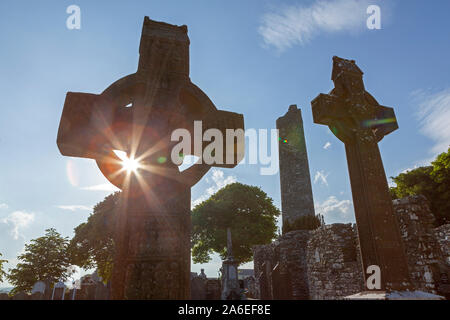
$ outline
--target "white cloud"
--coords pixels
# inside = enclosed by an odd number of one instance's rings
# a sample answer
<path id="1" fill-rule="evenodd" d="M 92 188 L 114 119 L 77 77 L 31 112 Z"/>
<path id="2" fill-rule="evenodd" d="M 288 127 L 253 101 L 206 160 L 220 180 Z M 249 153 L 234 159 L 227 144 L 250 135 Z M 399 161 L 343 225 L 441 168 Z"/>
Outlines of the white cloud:
<path id="1" fill-rule="evenodd" d="M 213 168 L 211 176 L 212 182 L 209 177 L 206 178 L 206 182 L 213 185 L 205 190 L 204 194 L 203 194 L 198 198 L 191 203 L 191 208 L 193 208 L 197 205 L 206 200 L 212 195 L 227 185 L 233 183 L 237 181 L 236 177 L 231 175 L 225 176 L 223 171 L 218 169 Z"/>
<path id="2" fill-rule="evenodd" d="M 331 196 L 321 203 L 317 203 L 315 206 L 315 210 L 317 214 L 322 214 L 324 217 L 327 223 L 334 222 L 348 222 L 348 220 L 351 220 L 353 211 L 352 208 L 352 201 L 348 200 L 338 200 L 336 196 Z"/>
<path id="3" fill-rule="evenodd" d="M 366 12 L 367 8 L 370 4 L 368 0 L 316 0 L 313 4 L 308 7 L 303 6 L 300 4 L 285 6 L 277 10 L 265 14 L 262 19 L 262 24 L 259 28 L 259 32 L 263 37 L 265 44 L 275 46 L 280 52 L 297 44 L 303 45 L 321 33 L 352 32 L 363 30 L 366 26 L 366 21 L 368 17 Z"/>
<path id="4" fill-rule="evenodd" d="M 330 142 L 326 142 L 324 146 L 323 145 L 323 149 L 327 150 L 331 147 L 331 143 Z"/>
<path id="5" fill-rule="evenodd" d="M 73 211 L 82 210 L 91 211 L 93 208 L 89 206 L 79 205 L 59 205 L 55 207 L 65 210 Z"/>
<path id="6" fill-rule="evenodd" d="M 422 91 L 414 93 L 414 95 L 417 99 L 419 103 L 419 109 L 416 115 L 420 124 L 420 131 L 426 136 L 433 140 L 434 144 L 430 151 L 435 155 L 447 151 L 450 145 L 450 87 L 437 93 L 432 94 Z"/>
<path id="7" fill-rule="evenodd" d="M 0 209 L 7 209 L 10 207 L 8 205 L 4 203 L 0 203 Z"/>
<path id="8" fill-rule="evenodd" d="M 329 174 L 324 174 L 326 173 L 322 170 L 320 171 L 316 171 L 316 173 L 314 179 L 314 183 L 320 182 L 325 185 L 328 186 L 327 178 Z"/>
<path id="9" fill-rule="evenodd" d="M 120 191 L 120 189 L 109 183 L 104 183 L 106 184 L 101 184 L 92 186 L 84 187 L 80 188 L 83 190 L 96 191 L 106 191 L 111 192 Z"/>
<path id="10" fill-rule="evenodd" d="M 35 215 L 34 213 L 28 213 L 24 211 L 14 211 L 5 218 L 3 218 L 0 222 L 7 224 L 12 226 L 11 233 L 16 241 L 21 235 L 21 230 L 27 227 L 34 221 Z"/>

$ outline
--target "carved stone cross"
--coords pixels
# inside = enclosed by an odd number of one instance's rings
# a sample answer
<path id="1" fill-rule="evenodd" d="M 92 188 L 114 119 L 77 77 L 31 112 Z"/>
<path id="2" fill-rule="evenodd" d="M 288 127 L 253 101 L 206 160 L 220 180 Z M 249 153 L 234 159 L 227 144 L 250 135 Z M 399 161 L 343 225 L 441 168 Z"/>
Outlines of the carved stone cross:
<path id="1" fill-rule="evenodd" d="M 314 122 L 328 126 L 337 138 L 344 142 L 346 151 L 358 232 L 364 274 L 367 280 L 367 267 L 374 265 L 379 266 L 381 270 L 381 290 L 401 290 L 410 289 L 410 282 L 406 258 L 399 229 L 394 214 L 392 202 L 380 153 L 377 143 L 385 136 L 398 128 L 396 118 L 392 108 L 381 106 L 365 89 L 363 81 L 363 73 L 353 60 L 346 60 L 334 56 L 332 77 L 335 87 L 328 95 L 321 94 L 311 102 Z"/>
<path id="2" fill-rule="evenodd" d="M 108 180 L 123 191 L 121 198 L 114 242 L 116 252 L 112 277 L 112 293 L 114 299 L 190 299 L 190 224 L 191 188 L 212 166 L 233 167 L 243 158 L 243 145 L 236 142 L 231 150 L 233 163 L 213 164 L 198 163 L 182 172 L 172 160 L 172 149 L 180 141 L 172 141 L 172 133 L 177 129 L 185 129 L 191 134 L 192 142 L 200 138 L 200 147 L 184 154 L 202 156 L 202 132 L 196 132 L 194 122 L 202 121 L 203 129 L 214 128 L 224 133 L 227 129 L 243 129 L 243 115 L 218 110 L 205 93 L 192 83 L 189 77 L 189 40 L 186 26 L 177 26 L 151 20 L 145 16 L 139 51 L 140 57 L 137 72 L 118 80 L 100 94 L 72 93 L 67 94 L 58 134 L 57 143 L 62 155 L 95 159 L 101 171 Z M 123 170 L 122 162 L 116 155 L 115 150 L 126 152 L 129 158 L 136 159 L 139 163 L 137 173 Z"/>

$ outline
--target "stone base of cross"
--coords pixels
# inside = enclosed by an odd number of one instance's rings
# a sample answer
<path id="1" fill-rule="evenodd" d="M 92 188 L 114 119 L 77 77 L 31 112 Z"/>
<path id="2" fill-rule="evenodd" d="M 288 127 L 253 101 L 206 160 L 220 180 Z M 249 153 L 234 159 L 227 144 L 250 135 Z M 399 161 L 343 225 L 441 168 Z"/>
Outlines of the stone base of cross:
<path id="1" fill-rule="evenodd" d="M 224 135 L 227 129 L 238 130 L 243 135 L 244 122 L 242 115 L 218 110 L 205 93 L 192 83 L 189 77 L 189 40 L 186 26 L 177 26 L 151 20 L 145 17 L 139 50 L 140 55 L 138 71 L 115 82 L 101 94 L 67 93 L 59 129 L 57 143 L 62 155 L 95 159 L 100 170 L 110 182 L 122 190 L 120 202 L 117 206 L 118 214 L 115 239 L 115 256 L 112 277 L 112 295 L 114 299 L 190 299 L 190 190 L 212 166 L 233 168 L 242 160 L 244 147 L 239 136 L 232 144 L 224 142 L 223 163 L 197 163 L 181 173 L 173 159 L 172 150 L 179 141 L 171 141 L 174 130 L 183 129 L 190 133 L 192 140 L 198 139 L 194 122 L 202 121 L 204 129 L 212 128 L 219 129 Z M 124 170 L 122 160 L 115 154 L 117 150 L 125 152 L 128 157 L 138 162 L 137 172 Z M 183 156 L 191 155 L 204 156 L 201 150 L 183 150 Z"/>

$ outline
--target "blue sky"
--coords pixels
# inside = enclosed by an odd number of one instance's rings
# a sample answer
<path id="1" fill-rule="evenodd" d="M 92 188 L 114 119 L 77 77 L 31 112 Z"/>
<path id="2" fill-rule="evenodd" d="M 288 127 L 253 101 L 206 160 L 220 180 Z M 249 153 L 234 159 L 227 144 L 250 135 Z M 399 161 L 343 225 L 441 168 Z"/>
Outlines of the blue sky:
<path id="1" fill-rule="evenodd" d="M 208 95 L 218 108 L 244 114 L 246 128 L 271 129 L 275 127 L 275 120 L 286 112 L 290 104 L 296 104 L 302 109 L 315 205 L 329 223 L 354 221 L 354 215 L 344 147 L 325 127 L 312 123 L 310 101 L 320 93 L 327 93 L 331 88 L 331 59 L 334 55 L 355 59 L 365 74 L 366 89 L 383 105 L 394 107 L 400 129 L 385 138 L 380 145 L 387 176 L 393 176 L 407 169 L 426 164 L 439 153 L 446 151 L 450 143 L 450 40 L 449 2 L 445 0 L 425 1 L 306 0 L 302 1 L 205 1 L 33 1 L 3 0 L 0 4 L 0 90 L 2 115 L 0 121 L 0 251 L 13 267 L 15 258 L 29 240 L 41 236 L 46 228 L 54 227 L 65 236 L 72 236 L 74 227 L 86 220 L 93 206 L 112 191 L 93 161 L 61 157 L 56 145 L 56 136 L 66 91 L 100 93 L 115 80 L 136 71 L 140 36 L 144 16 L 178 25 L 185 24 L 189 27 L 191 79 Z M 260 186 L 280 207 L 279 175 L 261 176 L 259 165 L 242 165 L 232 169 L 211 170 L 193 189 L 192 200 L 204 199 L 208 194 L 233 181 Z M 381 30 L 369 30 L 366 26 L 366 9 L 371 3 L 381 7 Z M 81 8 L 81 30 L 66 29 L 66 8 L 73 3 Z M 204 266 L 208 275 L 215 276 L 220 261 L 216 258 L 207 266 L 192 265 L 193 272 Z"/>

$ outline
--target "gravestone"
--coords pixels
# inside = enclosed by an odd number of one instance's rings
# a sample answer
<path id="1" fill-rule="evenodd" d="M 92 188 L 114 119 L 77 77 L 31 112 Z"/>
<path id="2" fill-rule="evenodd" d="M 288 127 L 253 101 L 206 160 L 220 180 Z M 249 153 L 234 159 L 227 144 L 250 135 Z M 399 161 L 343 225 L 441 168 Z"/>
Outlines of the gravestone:
<path id="1" fill-rule="evenodd" d="M 65 295 L 66 287 L 64 283 L 63 282 L 59 282 L 55 284 L 53 289 L 52 296 L 51 300 L 65 300 Z"/>
<path id="2" fill-rule="evenodd" d="M 332 79 L 335 86 L 329 94 L 321 94 L 311 102 L 314 122 L 320 124 L 327 125 L 336 137 L 344 143 L 346 152 L 356 219 L 362 258 L 363 272 L 367 280 L 367 267 L 374 265 L 379 266 L 381 270 L 381 290 L 410 290 L 411 286 L 405 254 L 399 230 L 394 214 L 392 202 L 378 144 L 384 137 L 399 128 L 392 108 L 381 106 L 365 89 L 363 79 L 363 73 L 353 60 L 348 60 L 333 56 L 333 64 Z"/>
<path id="3" fill-rule="evenodd" d="M 46 283 L 42 281 L 37 281 L 33 286 L 31 293 L 31 299 L 34 300 L 43 300 L 46 289 Z"/>
<path id="4" fill-rule="evenodd" d="M 243 157 L 243 115 L 217 110 L 207 95 L 191 82 L 189 75 L 189 39 L 186 26 L 177 26 L 151 20 L 145 16 L 139 51 L 140 55 L 137 72 L 115 82 L 100 95 L 71 92 L 67 94 L 58 134 L 58 147 L 63 155 L 95 159 L 100 170 L 110 182 L 122 190 L 116 223 L 114 268 L 112 272 L 112 299 L 188 299 L 190 294 L 190 217 L 191 189 L 212 166 L 233 168 Z M 185 155 L 203 156 L 202 130 L 196 129 L 198 122 L 205 129 L 214 128 L 223 133 L 228 129 L 241 129 L 233 141 L 224 142 L 223 147 L 228 151 L 221 154 L 210 149 L 209 156 L 215 155 L 229 161 L 199 162 L 182 172 L 178 169 L 178 161 Z M 180 141 L 172 141 L 171 134 L 177 129 L 185 129 L 193 139 L 194 150 L 183 150 L 175 154 L 176 162 L 172 161 L 172 150 Z M 124 171 L 121 162 L 113 150 L 125 151 L 129 158 L 135 159 L 140 163 L 137 172 Z"/>
<path id="5" fill-rule="evenodd" d="M 222 270 L 223 274 L 222 284 L 223 282 L 222 291 L 222 300 L 236 300 L 240 299 L 240 287 L 238 277 L 238 265 L 233 256 L 232 250 L 232 246 L 231 231 L 229 227 L 227 230 L 227 258 L 223 262 Z"/>
<path id="6" fill-rule="evenodd" d="M 282 216 L 283 230 L 292 230 L 295 221 L 305 215 L 315 215 L 310 175 L 306 145 L 301 110 L 295 105 L 291 105 L 288 111 L 284 116 L 277 119 L 276 126 L 279 131 L 279 155 L 280 177 L 281 196 L 282 206 Z"/>

